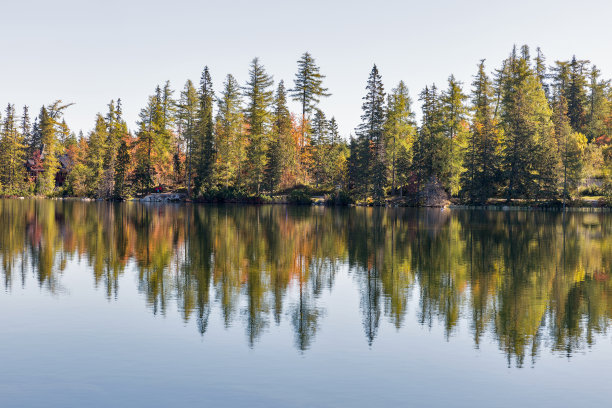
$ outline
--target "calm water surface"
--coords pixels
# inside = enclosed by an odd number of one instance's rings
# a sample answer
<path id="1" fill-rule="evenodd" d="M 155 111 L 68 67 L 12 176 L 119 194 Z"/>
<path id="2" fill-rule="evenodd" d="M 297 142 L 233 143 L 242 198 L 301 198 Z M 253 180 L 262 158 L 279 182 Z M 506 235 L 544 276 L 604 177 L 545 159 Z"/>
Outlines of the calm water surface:
<path id="1" fill-rule="evenodd" d="M 0 200 L 0 407 L 85 407 L 131 406 L 290 407 L 467 406 L 607 406 L 611 399 L 612 340 L 608 332 L 612 315 L 612 214 L 580 213 L 498 212 L 356 208 L 352 209 L 265 207 L 118 204 L 41 200 Z"/>

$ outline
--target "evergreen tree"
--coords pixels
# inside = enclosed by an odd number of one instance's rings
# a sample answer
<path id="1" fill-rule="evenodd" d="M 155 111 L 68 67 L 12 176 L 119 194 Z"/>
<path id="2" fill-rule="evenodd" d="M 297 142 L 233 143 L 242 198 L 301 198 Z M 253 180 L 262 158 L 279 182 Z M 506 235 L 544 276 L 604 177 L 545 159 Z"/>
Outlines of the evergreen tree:
<path id="1" fill-rule="evenodd" d="M 530 67 L 527 60 L 522 57 L 517 57 L 514 52 L 507 61 L 508 75 L 502 85 L 503 89 L 501 123 L 504 130 L 504 136 L 502 148 L 503 155 L 502 162 L 506 183 L 506 196 L 508 200 L 521 197 L 528 198 L 545 198 L 555 194 L 558 163 L 558 156 L 553 146 L 553 126 L 551 120 L 551 112 L 540 82 L 535 73 Z"/>
<path id="2" fill-rule="evenodd" d="M 8 104 L 5 111 L 5 116 L 0 127 L 0 184 L 4 194 L 22 194 L 25 180 L 24 167 L 26 148 L 22 134 L 19 132 L 16 114 L 14 105 Z"/>
<path id="3" fill-rule="evenodd" d="M 41 146 L 40 155 L 42 159 L 42 166 L 43 170 L 37 180 L 38 184 L 37 189 L 38 193 L 45 195 L 52 194 L 55 188 L 56 177 L 59 167 L 58 154 L 59 156 L 58 136 L 57 138 L 59 124 L 64 110 L 72 104 L 62 105 L 61 99 L 46 107 L 42 107 L 38 120 L 38 130 L 40 134 L 40 142 Z"/>
<path id="4" fill-rule="evenodd" d="M 546 64 L 546 59 L 541 50 L 538 46 L 536 50 L 535 67 L 536 74 L 540 82 L 542 87 L 545 93 L 547 99 L 550 99 L 551 95 L 550 94 L 550 88 L 548 82 L 548 76 Z"/>
<path id="5" fill-rule="evenodd" d="M 494 197 L 497 191 L 499 158 L 497 148 L 499 141 L 497 125 L 492 106 L 494 98 L 492 84 L 485 71 L 484 59 L 478 66 L 478 72 L 472 84 L 473 88 L 472 94 L 473 116 L 470 133 L 468 138 L 464 156 L 464 165 L 466 169 L 461 178 L 462 194 L 465 200 L 475 203 L 483 204 L 490 198 Z"/>
<path id="6" fill-rule="evenodd" d="M 122 140 L 117 152 L 116 163 L 114 175 L 114 197 L 117 199 L 121 199 L 125 198 L 127 190 L 126 186 L 127 176 L 130 160 L 129 148 L 125 139 Z"/>
<path id="7" fill-rule="evenodd" d="M 448 80 L 448 90 L 442 94 L 441 100 L 443 115 L 443 125 L 446 136 L 449 140 L 449 147 L 448 180 L 444 180 L 445 187 L 454 195 L 458 193 L 460 177 L 463 170 L 463 154 L 467 132 L 466 126 L 467 108 L 463 102 L 468 98 L 463 93 L 461 87 L 461 83 L 457 81 L 452 74 Z"/>
<path id="8" fill-rule="evenodd" d="M 562 195 L 565 198 L 569 198 L 571 193 L 577 186 L 581 178 L 582 168 L 582 154 L 586 146 L 586 137 L 580 133 L 572 131 L 569 117 L 567 116 L 568 110 L 567 102 L 564 96 L 560 96 L 557 100 L 554 111 L 553 121 L 555 129 L 555 137 L 557 144 L 558 155 L 561 157 L 562 169 L 562 173 L 561 177 L 563 186 Z"/>
<path id="9" fill-rule="evenodd" d="M 600 72 L 595 65 L 593 66 L 590 73 L 589 91 L 588 98 L 588 107 L 586 133 L 589 142 L 597 141 L 600 137 L 608 135 L 606 123 L 609 121 L 610 101 L 605 97 L 610 91 L 610 80 L 604 81 L 600 79 Z"/>
<path id="10" fill-rule="evenodd" d="M 158 170 L 163 162 L 168 149 L 168 141 L 166 129 L 163 126 L 162 95 L 161 87 L 156 87 L 155 95 L 150 96 L 146 107 L 140 111 L 139 129 L 136 135 L 136 144 L 135 142 L 136 153 L 135 157 L 137 164 L 134 179 L 135 183 L 140 186 L 141 192 L 146 192 L 152 188 L 158 174 Z"/>
<path id="11" fill-rule="evenodd" d="M 287 93 L 283 81 L 280 81 L 275 95 L 273 116 L 272 121 L 272 128 L 269 147 L 267 154 L 267 161 L 265 177 L 266 188 L 270 191 L 274 191 L 277 187 L 281 180 L 282 175 L 291 158 L 289 153 L 291 133 L 291 119 L 289 110 L 287 106 Z"/>
<path id="12" fill-rule="evenodd" d="M 191 80 L 188 80 L 183 88 L 178 106 L 178 120 L 179 136 L 185 145 L 186 161 L 186 184 L 188 196 L 191 196 L 191 190 L 193 178 L 193 158 L 198 127 L 197 128 L 199 107 L 199 99 L 197 91 Z"/>
<path id="13" fill-rule="evenodd" d="M 411 107 L 412 102 L 407 87 L 402 80 L 388 97 L 386 110 L 387 114 L 385 126 L 387 164 L 391 165 L 389 171 L 391 175 L 391 191 L 395 195 L 397 185 L 403 186 L 407 182 L 409 174 L 408 173 L 412 163 L 413 147 L 415 140 L 416 130 L 416 126 L 413 113 Z"/>
<path id="14" fill-rule="evenodd" d="M 333 117 L 332 117 L 329 122 L 328 126 L 329 130 L 330 141 L 332 145 L 336 145 L 340 143 L 341 142 L 341 138 L 339 132 L 337 120 Z"/>
<path id="15" fill-rule="evenodd" d="M 329 153 L 330 151 L 328 122 L 325 115 L 320 109 L 316 109 L 311 127 L 312 131 L 311 140 L 311 146 L 312 166 L 310 172 L 317 187 L 326 181 L 329 171 Z"/>
<path id="16" fill-rule="evenodd" d="M 567 90 L 564 96 L 566 97 L 568 106 L 568 116 L 570 119 L 570 123 L 574 131 L 584 133 L 587 117 L 587 96 L 586 92 L 587 86 L 587 71 L 584 67 L 590 62 L 585 60 L 577 60 L 574 55 L 569 65 L 569 82 Z"/>
<path id="17" fill-rule="evenodd" d="M 320 69 L 316 64 L 315 59 L 306 51 L 298 61 L 298 69 L 294 81 L 294 87 L 291 91 L 291 95 L 294 100 L 300 103 L 301 107 L 301 139 L 299 143 L 299 148 L 302 149 L 306 144 L 307 122 L 311 113 L 320 101 L 321 97 L 327 97 L 331 95 L 326 88 L 322 86 L 325 76 L 320 73 Z"/>
<path id="18" fill-rule="evenodd" d="M 216 120 L 216 150 L 217 154 L 216 167 L 216 171 L 219 182 L 227 188 L 231 183 L 236 186 L 241 183 L 241 174 L 245 159 L 245 147 L 243 133 L 243 121 L 241 91 L 239 84 L 231 74 L 228 74 L 223 85 L 223 90 L 221 96 L 218 100 L 218 114 Z"/>
<path id="19" fill-rule="evenodd" d="M 350 136 L 349 153 L 348 174 L 349 188 L 354 195 L 361 196 L 367 193 L 368 184 L 367 181 L 367 164 L 366 160 L 369 152 L 369 144 L 366 138 L 357 138 Z"/>
<path id="20" fill-rule="evenodd" d="M 384 127 L 386 118 L 385 113 L 385 98 L 384 87 L 377 67 L 374 65 L 371 71 L 366 87 L 367 93 L 363 100 L 362 109 L 363 113 L 361 117 L 362 122 L 357 129 L 357 133 L 361 147 L 359 154 L 362 161 L 361 165 L 366 177 L 366 186 L 371 187 L 371 193 L 376 201 L 381 202 L 384 198 L 384 190 L 387 178 L 386 169 L 385 144 Z"/>
<path id="21" fill-rule="evenodd" d="M 108 131 L 106 122 L 101 114 L 96 115 L 96 122 L 94 130 L 90 133 L 88 141 L 87 164 L 90 176 L 89 184 L 92 188 L 92 192 L 98 197 L 108 197 L 103 190 L 103 186 L 104 166 L 106 153 L 108 149 L 107 143 L 108 139 Z"/>
<path id="22" fill-rule="evenodd" d="M 29 108 L 27 105 L 23 107 L 23 111 L 21 119 L 21 125 L 20 129 L 23 140 L 23 142 L 26 146 L 26 147 L 30 146 L 31 142 L 32 134 L 32 127 L 31 120 L 29 114 Z"/>
<path id="23" fill-rule="evenodd" d="M 347 182 L 347 163 L 349 152 L 347 144 L 342 139 L 340 135 L 335 117 L 332 117 L 328 123 L 330 148 L 328 167 L 328 173 L 329 182 L 337 188 L 346 188 Z"/>
<path id="24" fill-rule="evenodd" d="M 446 137 L 444 122 L 444 113 L 436 85 L 435 84 L 430 87 L 426 87 L 420 94 L 419 99 L 422 103 L 422 124 L 419 130 L 414 153 L 413 168 L 416 176 L 417 188 L 420 192 L 425 188 L 426 184 L 436 183 L 439 179 L 445 186 L 449 185 L 451 164 L 450 155 L 450 138 Z"/>
<path id="25" fill-rule="evenodd" d="M 200 99 L 198 129 L 196 144 L 197 154 L 196 164 L 197 170 L 197 174 L 194 181 L 195 195 L 200 194 L 202 188 L 205 192 L 213 186 L 213 173 L 215 157 L 214 134 L 213 109 L 213 102 L 215 98 L 211 77 L 207 65 L 201 75 L 199 97 Z"/>
<path id="26" fill-rule="evenodd" d="M 248 170 L 247 178 L 252 189 L 257 194 L 261 193 L 260 192 L 266 166 L 267 138 L 268 137 L 270 113 L 269 109 L 273 99 L 273 92 L 269 89 L 273 84 L 273 78 L 266 73 L 264 66 L 260 64 L 258 58 L 254 58 L 251 63 L 251 67 L 249 73 L 249 80 L 244 88 L 244 95 L 247 99 L 247 105 L 245 111 L 246 122 L 247 126 L 248 144 L 246 153 Z"/>

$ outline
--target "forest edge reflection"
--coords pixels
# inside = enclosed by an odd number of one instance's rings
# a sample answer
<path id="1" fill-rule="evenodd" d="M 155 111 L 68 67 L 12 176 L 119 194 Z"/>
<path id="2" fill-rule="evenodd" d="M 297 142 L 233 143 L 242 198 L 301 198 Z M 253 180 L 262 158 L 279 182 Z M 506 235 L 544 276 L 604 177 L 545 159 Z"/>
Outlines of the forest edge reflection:
<path id="1" fill-rule="evenodd" d="M 346 209 L 270 206 L 144 205 L 136 203 L 121 203 L 39 200 L 0 200 L 0 252 L 4 285 L 9 292 L 14 284 L 24 285 L 32 273 L 40 287 L 59 295 L 60 277 L 69 262 L 81 261 L 93 274 L 96 286 L 103 288 L 108 299 L 119 297 L 119 278 L 135 267 L 139 289 L 153 313 L 165 313 L 175 300 L 185 322 L 195 320 L 200 333 L 205 334 L 213 305 L 217 305 L 227 328 L 238 320 L 244 325 L 248 343 L 252 348 L 270 325 L 287 318 L 293 328 L 295 347 L 303 352 L 311 346 L 327 312 L 319 300 L 325 289 L 333 290 L 335 276 L 346 269 L 358 286 L 363 327 L 367 343 L 373 345 L 383 316 L 399 329 L 405 324 L 409 296 L 418 296 L 418 324 L 430 327 L 439 322 L 449 339 L 462 320 L 468 323 L 476 348 L 487 334 L 493 337 L 509 362 L 521 367 L 527 357 L 534 361 L 543 347 L 567 356 L 592 345 L 597 337 L 607 334 L 612 308 L 610 274 L 612 263 L 612 216 L 604 213 L 500 212 L 452 210 L 351 208 Z M 292 288 L 298 293 L 294 300 L 286 295 Z"/>

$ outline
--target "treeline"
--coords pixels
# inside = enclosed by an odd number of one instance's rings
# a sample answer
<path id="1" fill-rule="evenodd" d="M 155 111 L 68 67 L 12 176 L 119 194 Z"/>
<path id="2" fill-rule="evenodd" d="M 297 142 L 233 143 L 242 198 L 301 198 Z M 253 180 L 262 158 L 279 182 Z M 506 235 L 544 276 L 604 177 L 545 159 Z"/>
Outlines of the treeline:
<path id="1" fill-rule="evenodd" d="M 241 86 L 231 74 L 215 92 L 209 69 L 205 67 L 197 86 L 190 79 L 176 96 L 169 83 L 157 87 L 140 114 L 136 131 L 130 132 L 122 115 L 121 100 L 111 101 L 106 115 L 98 114 L 94 129 L 87 135 L 72 133 L 61 116 L 66 106 L 59 101 L 42 109 L 32 125 L 27 106 L 19 116 L 14 106 L 9 104 L 1 121 L 0 186 L 3 195 L 58 195 L 121 199 L 161 189 L 186 192 L 191 198 L 211 200 L 245 197 L 263 197 L 298 188 L 338 194 L 373 203 L 383 203 L 390 199 L 416 204 L 430 204 L 454 197 L 469 203 L 484 203 L 492 199 L 551 201 L 585 195 L 610 197 L 612 193 L 612 89 L 593 63 L 575 58 L 548 65 L 539 49 L 533 58 L 527 45 L 513 51 L 490 76 L 483 60 L 479 63 L 469 92 L 452 74 L 442 91 L 434 84 L 426 86 L 417 96 L 422 105 L 421 124 L 417 123 L 411 96 L 403 80 L 387 93 L 376 65 L 368 78 L 361 122 L 349 139 L 340 136 L 335 118 L 319 108 L 320 100 L 331 95 L 323 83 L 325 78 L 309 52 L 300 57 L 292 86 L 274 81 L 256 57 L 251 63 L 247 83 Z M 287 101 L 298 101 L 301 111 L 291 114 Z"/>

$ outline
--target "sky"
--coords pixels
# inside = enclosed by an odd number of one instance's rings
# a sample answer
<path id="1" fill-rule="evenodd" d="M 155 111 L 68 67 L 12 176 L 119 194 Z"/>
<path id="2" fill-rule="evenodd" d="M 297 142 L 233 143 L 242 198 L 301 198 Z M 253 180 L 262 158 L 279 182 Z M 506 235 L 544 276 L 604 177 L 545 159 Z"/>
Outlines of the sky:
<path id="1" fill-rule="evenodd" d="M 576 56 L 596 63 L 605 78 L 612 78 L 612 30 L 612 0 L 539 0 L 487 1 L 483 0 L 373 1 L 349 0 L 273 1 L 103 0 L 2 0 L 0 7 L 0 104 L 29 105 L 33 114 L 57 99 L 74 103 L 64 115 L 71 129 L 87 133 L 94 127 L 96 114 L 105 112 L 111 99 L 121 98 L 128 126 L 135 130 L 139 112 L 157 85 L 169 80 L 177 96 L 188 78 L 198 83 L 204 65 L 209 65 L 215 89 L 219 91 L 226 75 L 231 72 L 242 85 L 246 82 L 250 61 L 257 56 L 277 83 L 281 79 L 292 87 L 298 59 L 305 50 L 312 54 L 326 78 L 324 83 L 332 94 L 319 105 L 328 117 L 335 116 L 345 138 L 359 124 L 366 81 L 374 62 L 378 67 L 387 92 L 404 79 L 418 111 L 417 95 L 425 85 L 433 83 L 444 89 L 449 74 L 455 74 L 468 91 L 479 60 L 486 59 L 488 71 L 493 71 L 510 52 L 513 45 L 529 44 L 531 48 L 541 47 L 549 64 Z M 290 109 L 297 112 L 299 107 L 293 102 Z"/>

